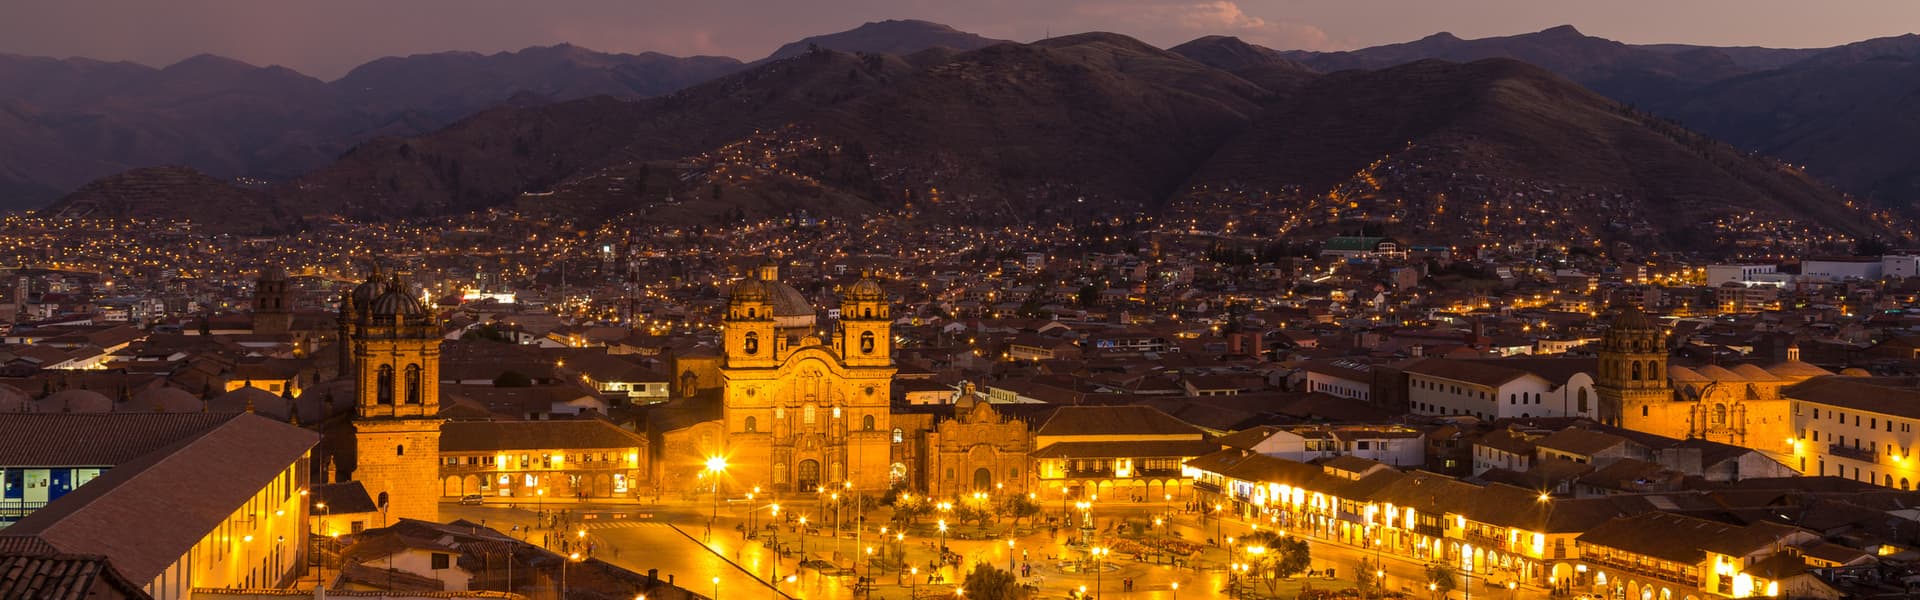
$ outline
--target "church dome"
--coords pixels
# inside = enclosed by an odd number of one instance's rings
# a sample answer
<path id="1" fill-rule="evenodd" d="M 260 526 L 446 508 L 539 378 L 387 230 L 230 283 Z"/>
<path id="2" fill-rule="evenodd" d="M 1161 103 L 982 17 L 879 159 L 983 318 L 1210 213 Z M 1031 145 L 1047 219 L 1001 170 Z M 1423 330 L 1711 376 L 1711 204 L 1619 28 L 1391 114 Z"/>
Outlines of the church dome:
<path id="1" fill-rule="evenodd" d="M 98 392 L 77 388 L 57 392 L 38 401 L 36 412 L 49 413 L 71 412 L 76 413 L 101 413 L 112 412 L 113 401 Z"/>
<path id="2" fill-rule="evenodd" d="M 814 317 L 815 309 L 805 296 L 792 286 L 779 281 L 766 282 L 770 302 L 773 306 L 775 317 Z"/>
<path id="3" fill-rule="evenodd" d="M 1657 329 L 1652 320 L 1637 307 L 1629 306 L 1624 309 L 1613 320 L 1611 324 L 1613 329 L 1622 331 L 1635 330 L 1641 331 Z"/>
<path id="4" fill-rule="evenodd" d="M 29 395 L 9 385 L 0 384 L 0 413 L 27 412 L 32 410 L 33 401 Z"/>
<path id="5" fill-rule="evenodd" d="M 413 317 L 420 317 L 427 314 L 426 308 L 420 300 L 405 292 L 404 286 L 395 285 L 389 287 L 385 293 L 374 299 L 369 307 L 370 313 L 376 317 L 392 317 L 396 316 Z"/>
<path id="6" fill-rule="evenodd" d="M 134 395 L 130 401 L 122 403 L 116 408 L 122 412 L 165 412 L 172 413 L 199 412 L 204 409 L 204 402 L 192 394 L 178 388 L 167 386 L 161 386 L 146 390 Z"/>
<path id="7" fill-rule="evenodd" d="M 727 294 L 730 303 L 747 302 L 764 302 L 768 300 L 767 283 L 759 279 L 750 277 L 737 282 L 730 287 Z"/>
<path id="8" fill-rule="evenodd" d="M 374 276 L 354 287 L 348 294 L 348 298 L 358 310 L 365 311 L 373 302 L 387 291 L 387 284 L 378 277 Z"/>
<path id="9" fill-rule="evenodd" d="M 883 301 L 887 298 L 884 289 L 875 281 L 871 279 L 863 279 L 848 287 L 843 297 L 847 301 Z"/>

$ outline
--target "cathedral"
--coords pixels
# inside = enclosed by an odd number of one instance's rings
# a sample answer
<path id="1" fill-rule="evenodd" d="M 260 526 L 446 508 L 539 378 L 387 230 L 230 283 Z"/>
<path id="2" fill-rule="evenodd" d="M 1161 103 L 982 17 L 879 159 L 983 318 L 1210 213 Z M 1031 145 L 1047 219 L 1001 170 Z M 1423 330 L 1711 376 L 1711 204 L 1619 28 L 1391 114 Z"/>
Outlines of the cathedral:
<path id="1" fill-rule="evenodd" d="M 719 371 L 722 390 L 718 437 L 703 445 L 726 460 L 727 485 L 742 488 L 760 487 L 778 491 L 814 491 L 822 488 L 882 491 L 890 484 L 891 447 L 889 417 L 891 379 L 897 370 L 893 367 L 890 304 L 878 283 L 866 278 L 842 290 L 838 323 L 824 339 L 816 321 L 816 311 L 801 293 L 779 279 L 776 266 L 765 266 L 730 289 L 724 319 L 722 356 Z"/>
<path id="2" fill-rule="evenodd" d="M 384 278 L 377 272 L 342 298 L 340 312 L 343 346 L 342 371 L 354 378 L 357 402 L 354 421 L 355 463 L 351 478 L 360 481 L 390 522 L 404 517 L 438 522 L 439 440 L 443 420 L 438 417 L 440 332 L 429 310 L 398 277 Z"/>
<path id="3" fill-rule="evenodd" d="M 1783 441 L 1794 436 L 1790 400 L 1780 393 L 1784 387 L 1832 372 L 1798 360 L 1798 349 L 1790 349 L 1787 361 L 1764 366 L 1754 364 L 1675 366 L 1669 361 L 1668 340 L 1660 327 L 1638 309 L 1629 307 L 1615 319 L 1601 341 L 1595 390 L 1600 399 L 1601 419 L 1606 424 L 1677 439 L 1701 439 L 1762 451 L 1780 459 L 1792 451 Z"/>

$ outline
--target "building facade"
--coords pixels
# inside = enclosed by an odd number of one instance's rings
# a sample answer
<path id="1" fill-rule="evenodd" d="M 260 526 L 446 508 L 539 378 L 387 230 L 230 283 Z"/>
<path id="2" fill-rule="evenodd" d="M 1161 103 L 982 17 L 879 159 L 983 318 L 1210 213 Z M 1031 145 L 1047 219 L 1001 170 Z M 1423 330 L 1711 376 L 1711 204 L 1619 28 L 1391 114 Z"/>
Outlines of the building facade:
<path id="1" fill-rule="evenodd" d="M 731 288 L 723 329 L 721 454 L 727 463 L 726 484 L 741 488 L 758 486 L 780 491 L 807 491 L 829 486 L 873 492 L 885 490 L 890 482 L 891 449 L 889 415 L 893 367 L 890 306 L 885 292 L 872 280 L 861 281 L 843 290 L 839 319 L 832 335 L 824 340 L 816 327 L 815 310 L 798 291 L 778 279 L 777 267 L 769 266 Z"/>
<path id="2" fill-rule="evenodd" d="M 1032 447 L 1032 436 L 1026 422 L 1003 416 L 987 402 L 977 400 L 969 395 L 961 398 L 955 409 L 955 417 L 941 422 L 926 434 L 925 492 L 934 497 L 949 497 L 978 492 L 1028 493 L 1029 452 Z"/>

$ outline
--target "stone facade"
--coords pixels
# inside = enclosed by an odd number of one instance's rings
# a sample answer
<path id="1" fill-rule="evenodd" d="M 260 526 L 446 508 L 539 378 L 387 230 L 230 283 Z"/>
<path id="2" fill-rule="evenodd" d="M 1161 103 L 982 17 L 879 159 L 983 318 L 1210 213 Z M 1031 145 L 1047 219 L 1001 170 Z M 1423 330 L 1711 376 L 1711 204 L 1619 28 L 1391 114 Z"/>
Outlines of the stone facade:
<path id="1" fill-rule="evenodd" d="M 354 477 L 378 503 L 385 499 L 388 522 L 404 517 L 438 522 L 440 426 L 438 397 L 440 333 L 430 313 L 399 279 L 383 281 L 376 275 L 349 294 L 342 304 L 343 319 L 353 319 L 353 371 L 356 383 L 357 411 L 354 421 L 356 447 Z"/>
<path id="2" fill-rule="evenodd" d="M 940 422 L 935 429 L 926 433 L 927 461 L 924 491 L 934 497 L 953 497 L 977 492 L 1026 494 L 1031 473 L 1028 455 L 1032 448 L 1032 433 L 1024 421 L 1005 417 L 985 402 L 977 402 L 964 396 L 954 418 Z"/>
<path id="3" fill-rule="evenodd" d="M 891 479 L 890 386 L 895 370 L 891 358 L 890 306 L 878 283 L 864 280 L 842 291 L 841 318 L 830 340 L 823 340 L 815 326 L 815 311 L 797 291 L 777 279 L 777 271 L 770 267 L 732 287 L 724 323 L 722 377 L 722 448 L 717 452 L 729 463 L 724 485 L 739 489 L 761 487 L 778 491 L 806 491 L 829 487 L 875 492 L 886 489 Z"/>

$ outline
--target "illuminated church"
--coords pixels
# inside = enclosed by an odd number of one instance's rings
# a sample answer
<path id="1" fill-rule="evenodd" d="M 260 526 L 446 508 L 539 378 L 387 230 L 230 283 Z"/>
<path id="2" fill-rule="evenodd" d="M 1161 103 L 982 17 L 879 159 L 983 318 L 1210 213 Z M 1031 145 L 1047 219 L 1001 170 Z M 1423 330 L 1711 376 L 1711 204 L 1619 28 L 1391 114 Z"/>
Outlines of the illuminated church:
<path id="1" fill-rule="evenodd" d="M 1670 363 L 1668 338 L 1659 326 L 1637 308 L 1628 307 L 1613 322 L 1600 343 L 1598 373 L 1594 380 L 1604 422 L 1633 430 L 1679 439 L 1700 439 L 1749 448 L 1783 458 L 1791 449 L 1781 441 L 1794 437 L 1790 399 L 1781 394 L 1784 387 L 1832 372 L 1799 360 L 1797 347 L 1789 350 L 1787 360 L 1765 366 L 1753 364 L 1680 366 Z"/>
<path id="2" fill-rule="evenodd" d="M 442 337 L 429 309 L 408 291 L 406 283 L 398 277 L 384 277 L 376 270 L 372 276 L 349 292 L 341 301 L 342 371 L 354 379 L 357 399 L 354 426 L 355 454 L 351 478 L 359 481 L 385 512 L 389 522 L 404 517 L 438 522 L 439 441 L 443 420 L 439 418 L 439 356 Z"/>
<path id="3" fill-rule="evenodd" d="M 822 488 L 883 491 L 890 483 L 889 397 L 891 380 L 896 371 L 892 363 L 889 301 L 879 284 L 866 278 L 842 290 L 838 323 L 825 338 L 816 321 L 816 311 L 801 293 L 779 279 L 776 266 L 764 266 L 752 277 L 736 283 L 728 293 L 719 373 L 721 385 L 720 418 L 702 438 L 708 441 L 704 450 L 726 458 L 726 479 L 738 489 L 760 487 L 781 491 L 810 491 Z"/>

